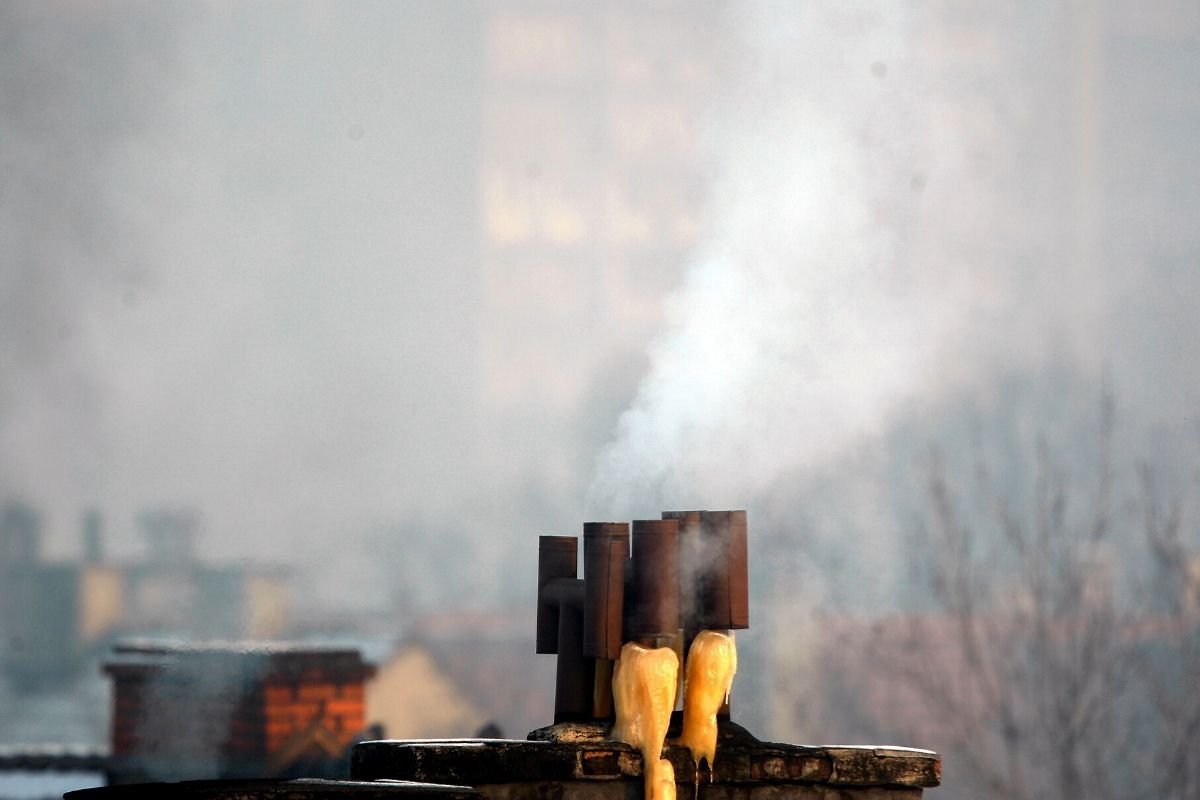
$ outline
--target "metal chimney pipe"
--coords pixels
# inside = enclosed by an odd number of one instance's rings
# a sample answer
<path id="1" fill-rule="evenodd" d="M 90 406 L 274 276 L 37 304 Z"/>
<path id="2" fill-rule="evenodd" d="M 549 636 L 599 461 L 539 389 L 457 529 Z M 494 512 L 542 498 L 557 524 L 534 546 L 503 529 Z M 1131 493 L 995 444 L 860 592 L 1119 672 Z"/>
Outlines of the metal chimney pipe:
<path id="1" fill-rule="evenodd" d="M 588 656 L 610 660 L 619 658 L 622 644 L 622 622 L 624 611 L 626 573 L 630 550 L 628 522 L 588 522 L 583 524 L 584 552 L 584 592 L 583 653 Z"/>
<path id="2" fill-rule="evenodd" d="M 556 669 L 554 722 L 575 721 L 589 718 L 592 714 L 595 660 L 584 656 L 582 645 L 583 625 L 583 581 L 576 577 L 577 567 L 578 541 L 576 537 L 560 536 L 540 536 L 539 544 L 536 653 L 558 654 Z"/>
<path id="3" fill-rule="evenodd" d="M 591 719 L 593 710 L 595 673 L 595 659 L 584 656 L 582 647 L 583 629 L 583 582 L 577 578 L 562 583 L 564 595 L 560 607 L 557 637 L 558 651 L 556 674 L 554 723 Z"/>
<path id="4" fill-rule="evenodd" d="M 729 613 L 731 629 L 746 629 L 750 628 L 748 573 L 748 529 L 747 512 L 743 510 L 726 511 L 728 526 L 726 535 L 729 570 Z"/>
<path id="5" fill-rule="evenodd" d="M 680 629 L 680 607 L 678 522 L 673 519 L 637 520 L 633 522 L 632 553 L 632 577 L 630 587 L 630 610 L 626 617 L 628 638 L 635 639 L 676 636 Z"/>
<path id="6" fill-rule="evenodd" d="M 706 561 L 704 550 L 705 542 L 702 535 L 701 510 L 684 511 L 662 511 L 662 519 L 675 519 L 678 526 L 679 563 L 679 588 L 681 627 L 684 633 L 682 647 L 684 654 L 700 628 L 698 622 L 701 606 L 699 587 L 701 570 Z"/>
<path id="7" fill-rule="evenodd" d="M 536 654 L 553 654 L 559 652 L 558 634 L 560 625 L 559 617 L 562 598 L 547 590 L 558 580 L 575 580 L 577 572 L 577 559 L 578 541 L 576 537 L 566 536 L 539 536 L 538 574 L 538 596 L 536 622 Z"/>
<path id="8" fill-rule="evenodd" d="M 707 511 L 701 513 L 701 534 L 706 563 L 701 566 L 697 580 L 700 596 L 697 624 L 700 628 L 718 630 L 740 629 L 749 628 L 747 532 L 746 511 Z"/>

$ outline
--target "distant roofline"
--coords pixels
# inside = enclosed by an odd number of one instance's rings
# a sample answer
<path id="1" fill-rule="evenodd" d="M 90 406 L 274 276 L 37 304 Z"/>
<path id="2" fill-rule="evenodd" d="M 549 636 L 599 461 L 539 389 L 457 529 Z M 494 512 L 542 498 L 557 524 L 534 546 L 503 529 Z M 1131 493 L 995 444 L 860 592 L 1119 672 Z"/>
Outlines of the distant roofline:
<path id="1" fill-rule="evenodd" d="M 0 771 L 104 772 L 109 768 L 111 757 L 108 747 L 77 744 L 24 744 L 22 745 L 0 745 Z"/>
<path id="2" fill-rule="evenodd" d="M 366 680 L 376 672 L 375 664 L 366 660 L 358 647 L 342 645 L 278 641 L 232 640 L 190 641 L 178 639 L 126 639 L 116 641 L 108 658 L 102 663 L 102 672 L 111 675 L 128 675 L 154 673 L 187 675 L 198 668 L 204 670 L 216 669 L 222 673 L 233 670 L 249 680 L 254 676 L 277 675 L 326 674 L 342 680 Z"/>
<path id="3" fill-rule="evenodd" d="M 113 655 L 130 654 L 153 655 L 202 654 L 206 653 L 221 654 L 227 653 L 272 655 L 277 654 L 298 654 L 362 656 L 361 648 L 352 644 L 289 641 L 283 640 L 190 640 L 182 638 L 163 638 L 132 637 L 119 639 L 112 646 Z"/>

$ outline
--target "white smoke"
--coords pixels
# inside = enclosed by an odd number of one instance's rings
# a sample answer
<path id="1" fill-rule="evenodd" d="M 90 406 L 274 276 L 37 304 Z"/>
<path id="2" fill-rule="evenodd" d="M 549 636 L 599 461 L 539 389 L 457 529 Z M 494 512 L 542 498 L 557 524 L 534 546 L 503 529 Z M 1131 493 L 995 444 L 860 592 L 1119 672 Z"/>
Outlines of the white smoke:
<path id="1" fill-rule="evenodd" d="M 651 350 L 651 366 L 631 407 L 620 418 L 614 439 L 603 451 L 588 499 L 592 511 L 618 516 L 649 507 L 741 507 L 785 471 L 828 460 L 858 438 L 878 430 L 890 413 L 925 384 L 939 348 L 966 314 L 963 304 L 946 302 L 947 287 L 914 269 L 906 258 L 921 195 L 919 126 L 914 125 L 922 82 L 910 54 L 911 19 L 893 9 L 879 10 L 872 4 L 737 5 L 745 48 L 709 140 L 715 174 L 707 238 L 695 253 L 695 267 L 670 303 L 668 330 Z"/>

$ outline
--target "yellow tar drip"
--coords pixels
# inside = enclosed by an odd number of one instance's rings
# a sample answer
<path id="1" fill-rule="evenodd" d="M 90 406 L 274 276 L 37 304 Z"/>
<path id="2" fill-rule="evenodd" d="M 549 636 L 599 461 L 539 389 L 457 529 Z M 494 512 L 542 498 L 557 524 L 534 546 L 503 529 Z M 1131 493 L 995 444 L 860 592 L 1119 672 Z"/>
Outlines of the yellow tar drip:
<path id="1" fill-rule="evenodd" d="M 697 782 L 701 759 L 707 759 L 711 781 L 716 751 L 717 725 L 716 713 L 728 698 L 737 665 L 736 647 L 733 638 L 727 634 L 705 630 L 698 634 L 690 647 L 687 660 L 684 700 L 683 729 L 680 742 L 689 749 L 696 766 Z"/>
<path id="2" fill-rule="evenodd" d="M 676 788 L 675 775 L 672 763 L 666 759 L 660 759 L 654 762 L 650 785 L 650 791 L 648 798 L 655 800 L 676 800 Z"/>
<path id="3" fill-rule="evenodd" d="M 648 649 L 635 643 L 627 643 L 622 648 L 613 676 L 613 695 L 616 717 L 613 737 L 640 749 L 642 753 L 646 800 L 675 800 L 674 772 L 669 761 L 661 758 L 671 714 L 674 707 L 679 661 L 674 651 L 669 648 Z"/>

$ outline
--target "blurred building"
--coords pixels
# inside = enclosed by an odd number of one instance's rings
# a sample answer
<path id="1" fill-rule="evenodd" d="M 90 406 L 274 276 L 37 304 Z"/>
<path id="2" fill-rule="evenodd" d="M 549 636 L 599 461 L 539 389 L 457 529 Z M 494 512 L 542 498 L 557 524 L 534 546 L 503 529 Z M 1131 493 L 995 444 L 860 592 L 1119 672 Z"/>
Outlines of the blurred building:
<path id="1" fill-rule="evenodd" d="M 102 521 L 95 511 L 84 516 L 82 560 L 51 563 L 40 558 L 41 524 L 37 510 L 22 503 L 10 503 L 0 513 L 0 669 L 17 690 L 61 686 L 73 678 L 117 635 L 171 634 L 211 638 L 268 638 L 281 635 L 287 623 L 290 603 L 289 572 L 275 566 L 221 565 L 200 561 L 193 552 L 200 521 L 193 511 L 168 509 L 147 510 L 140 520 L 147 543 L 147 558 L 133 563 L 115 563 L 104 559 Z"/>
<path id="2" fill-rule="evenodd" d="M 24 503 L 11 502 L 0 513 L 0 667 L 18 688 L 60 682 L 74 671 L 81 648 L 79 608 L 81 604 L 82 571 L 79 565 L 49 564 L 41 560 L 41 519 L 36 509 Z"/>
<path id="3" fill-rule="evenodd" d="M 409 644 L 398 649 L 383 660 L 366 690 L 366 705 L 369 722 L 380 726 L 386 737 L 411 739 L 464 737 L 472 735 L 488 722 L 486 712 L 473 703 L 468 694 L 444 669 L 427 647 L 417 644 Z"/>
<path id="4" fill-rule="evenodd" d="M 123 568 L 113 586 L 120 589 L 122 612 L 119 625 L 123 633 L 162 633 L 207 638 L 234 638 L 264 639 L 282 636 L 287 621 L 289 601 L 289 572 L 279 567 L 239 564 L 223 565 L 203 561 L 195 556 L 195 542 L 201 521 L 193 510 L 156 508 L 144 511 L 138 518 L 146 545 L 144 561 Z"/>
<path id="5" fill-rule="evenodd" d="M 481 391 L 510 423 L 508 429 L 518 441 L 557 419 L 567 422 L 594 392 L 594 364 L 623 361 L 640 352 L 661 321 L 661 297 L 678 283 L 701 228 L 704 179 L 699 143 L 703 111 L 710 105 L 717 74 L 719 4 L 685 2 L 570 4 L 524 0 L 486 6 L 483 28 L 483 86 L 478 177 L 482 227 L 479 284 L 481 329 L 490 332 L 480 344 Z M 499 448 L 509 459 L 522 448 Z"/>
<path id="6" fill-rule="evenodd" d="M 379 671 L 367 688 L 369 722 L 381 724 L 389 738 L 429 738 L 479 735 L 485 727 L 509 737 L 522 738 L 530 731 L 548 724 L 553 720 L 553 693 L 545 689 L 554 682 L 554 659 L 532 659 L 532 611 L 516 614 L 446 611 L 422 616 L 413 622 L 403 644 L 378 658 Z"/>
<path id="7" fill-rule="evenodd" d="M 1134 320 L 1158 316 L 1191 319 L 1173 309 L 1191 301 L 1178 288 L 1200 286 L 1186 278 L 1200 250 L 1200 229 L 1193 222 L 1200 168 L 1189 142 L 1200 109 L 1200 85 L 1193 79 L 1200 67 L 1200 6 L 1170 0 L 1152 3 L 1076 2 L 1054 5 L 1001 6 L 944 0 L 922 6 L 914 34 L 922 69 L 937 81 L 929 112 L 922 121 L 925 152 L 914 158 L 913 190 L 970 181 L 969 205 L 956 192 L 930 193 L 920 200 L 939 224 L 917 239 L 915 261 L 936 264 L 936 253 L 951 252 L 972 267 L 1006 257 L 1005 270 L 971 270 L 970 279 L 1009 273 L 1014 282 L 1044 281 L 1052 274 L 1077 291 L 1070 299 L 1078 327 L 1058 332 L 1080 351 L 1114 350 Z M 1167 331 L 1162 342 L 1146 342 L 1142 361 L 1152 358 L 1167 367 L 1181 331 Z M 988 239 L 965 234 L 986 224 Z M 961 243 L 972 241 L 975 251 L 954 251 Z M 937 164 L 932 175 L 920 164 Z M 1119 306 L 1105 313 L 1104 301 Z"/>
<path id="8" fill-rule="evenodd" d="M 534 629 L 533 608 L 519 614 L 450 613 L 425 617 L 414 626 L 414 638 L 425 643 L 439 663 L 445 665 L 446 674 L 464 688 L 468 698 L 510 737 L 521 738 L 531 730 L 550 724 L 553 718 L 553 695 L 545 689 L 553 683 L 556 666 L 553 658 L 529 658 L 533 648 L 530 632 Z"/>

